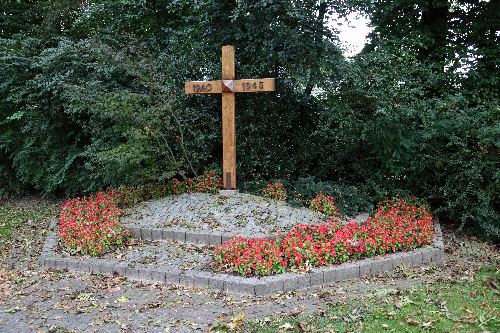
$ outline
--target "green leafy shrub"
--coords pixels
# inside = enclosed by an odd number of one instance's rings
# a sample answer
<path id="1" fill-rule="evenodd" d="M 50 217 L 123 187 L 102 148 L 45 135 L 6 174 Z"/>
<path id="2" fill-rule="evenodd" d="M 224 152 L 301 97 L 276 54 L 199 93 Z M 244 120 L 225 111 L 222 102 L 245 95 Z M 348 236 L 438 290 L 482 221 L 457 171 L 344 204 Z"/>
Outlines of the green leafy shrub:
<path id="1" fill-rule="evenodd" d="M 336 198 L 335 203 L 341 215 L 353 216 L 361 212 L 372 212 L 377 199 L 369 194 L 369 190 L 367 186 L 357 186 L 318 180 L 316 177 L 310 176 L 308 177 L 302 177 L 294 181 L 289 181 L 288 187 L 291 188 L 292 198 L 290 199 L 301 205 L 308 205 L 313 198 L 320 192 L 326 195 L 332 196 Z"/>

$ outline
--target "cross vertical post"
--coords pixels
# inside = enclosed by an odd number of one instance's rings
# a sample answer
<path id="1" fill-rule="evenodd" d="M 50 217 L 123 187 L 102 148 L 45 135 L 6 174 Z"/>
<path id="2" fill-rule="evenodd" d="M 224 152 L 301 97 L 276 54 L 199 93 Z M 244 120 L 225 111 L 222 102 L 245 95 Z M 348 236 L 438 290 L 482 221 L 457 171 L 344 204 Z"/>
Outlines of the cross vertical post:
<path id="1" fill-rule="evenodd" d="M 223 83 L 222 102 L 222 130 L 223 152 L 223 186 L 227 189 L 236 189 L 236 139 L 235 116 L 235 95 L 233 89 L 234 89 L 235 69 L 235 50 L 234 46 L 222 46 L 222 79 Z"/>
<path id="2" fill-rule="evenodd" d="M 235 65 L 235 50 L 234 46 L 222 46 L 222 76 L 221 80 L 205 81 L 193 81 L 185 82 L 185 94 L 222 94 L 222 131 L 223 153 L 223 187 L 229 190 L 236 189 L 236 137 L 235 114 L 236 105 L 235 100 L 235 93 L 258 93 L 275 91 L 275 78 L 249 79 L 244 79 L 236 80 Z"/>

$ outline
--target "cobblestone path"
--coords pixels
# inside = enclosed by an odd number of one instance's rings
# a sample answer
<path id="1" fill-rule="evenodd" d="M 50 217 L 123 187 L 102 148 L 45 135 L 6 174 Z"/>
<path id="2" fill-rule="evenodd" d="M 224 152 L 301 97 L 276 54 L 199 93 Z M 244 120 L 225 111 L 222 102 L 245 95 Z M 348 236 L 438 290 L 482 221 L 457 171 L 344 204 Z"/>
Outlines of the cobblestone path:
<path id="1" fill-rule="evenodd" d="M 212 230 L 226 232 L 240 232 L 244 234 L 272 234 L 277 228 L 286 230 L 299 223 L 316 224 L 327 220 L 324 216 L 303 207 L 299 208 L 276 202 L 266 198 L 243 193 L 236 193 L 229 196 L 199 193 L 193 193 L 166 197 L 158 200 L 145 202 L 127 211 L 127 215 L 122 221 L 127 225 L 132 226 L 158 228 L 181 227 L 194 230 Z"/>

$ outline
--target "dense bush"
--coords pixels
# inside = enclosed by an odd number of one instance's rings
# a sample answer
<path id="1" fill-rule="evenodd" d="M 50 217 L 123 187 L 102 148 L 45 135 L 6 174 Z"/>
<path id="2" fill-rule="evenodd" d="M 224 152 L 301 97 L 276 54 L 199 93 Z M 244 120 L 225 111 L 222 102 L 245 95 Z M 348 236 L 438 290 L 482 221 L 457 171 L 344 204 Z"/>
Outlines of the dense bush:
<path id="1" fill-rule="evenodd" d="M 340 182 L 320 180 L 316 177 L 312 176 L 302 177 L 295 180 L 291 181 L 286 184 L 290 189 L 294 196 L 294 200 L 305 205 L 320 192 L 326 195 L 332 196 L 336 198 L 336 205 L 343 215 L 354 215 L 359 212 L 364 211 L 372 211 L 374 207 L 374 203 L 375 199 L 370 195 L 366 186 L 362 185 L 350 185 Z"/>
<path id="2" fill-rule="evenodd" d="M 312 267 L 342 263 L 348 260 L 361 258 L 391 252 L 409 250 L 431 243 L 434 233 L 432 218 L 429 208 L 425 205 L 409 202 L 398 198 L 393 200 L 381 202 L 374 216 L 368 219 L 364 225 L 353 222 L 343 226 L 338 218 L 332 218 L 329 223 L 317 225 L 309 225 L 305 224 L 296 226 L 283 237 L 275 240 L 250 238 L 246 239 L 239 237 L 231 239 L 215 249 L 214 256 L 215 264 L 219 269 L 231 272 L 236 272 L 244 276 L 255 275 L 268 275 L 282 273 L 288 270 L 307 270 Z"/>
<path id="3" fill-rule="evenodd" d="M 341 215 L 353 216 L 361 212 L 372 212 L 377 198 L 368 193 L 368 187 L 363 185 L 357 186 L 319 180 L 313 176 L 307 177 L 301 177 L 297 179 L 288 179 L 274 180 L 271 184 L 277 182 L 282 183 L 287 192 L 287 198 L 288 204 L 295 206 L 309 206 L 311 201 L 319 192 L 336 198 L 335 203 Z M 242 191 L 258 195 L 262 195 L 262 189 L 267 187 L 269 182 L 262 180 L 254 179 L 243 182 L 239 185 Z"/>
<path id="4" fill-rule="evenodd" d="M 500 237 L 500 185 L 498 175 L 498 141 L 493 138 L 499 135 L 498 115 L 494 110 L 499 107 L 490 93 L 457 90 L 431 97 L 437 81 L 446 81 L 454 85 L 460 85 L 460 77 L 445 73 L 437 74 L 426 65 L 418 62 L 414 54 L 387 46 L 379 50 L 358 56 L 356 65 L 351 68 L 356 74 L 344 82 L 339 96 L 348 102 L 340 109 L 324 114 L 311 145 L 316 148 L 310 150 L 321 152 L 317 172 L 325 177 L 333 173 L 352 182 L 365 184 L 373 197 L 378 198 L 399 193 L 416 193 L 434 206 L 437 214 L 459 221 L 463 225 L 478 224 L 493 237 Z M 339 131 L 333 124 L 347 125 L 348 131 Z M 371 80 L 359 80 L 355 77 L 371 77 Z M 362 114 L 355 110 L 366 110 Z"/>

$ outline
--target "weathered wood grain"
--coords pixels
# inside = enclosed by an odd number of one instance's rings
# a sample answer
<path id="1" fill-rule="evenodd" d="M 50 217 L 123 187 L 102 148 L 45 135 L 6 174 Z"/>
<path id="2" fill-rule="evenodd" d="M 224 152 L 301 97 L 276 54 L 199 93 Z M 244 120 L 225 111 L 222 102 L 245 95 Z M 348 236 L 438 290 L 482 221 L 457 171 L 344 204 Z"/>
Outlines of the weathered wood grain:
<path id="1" fill-rule="evenodd" d="M 222 93 L 222 114 L 223 148 L 223 183 L 225 187 L 228 183 L 227 176 L 230 172 L 230 185 L 231 189 L 236 189 L 236 140 L 235 117 L 235 94 L 232 92 Z M 222 51 L 222 80 L 235 80 L 235 51 L 234 46 L 223 46 Z"/>

